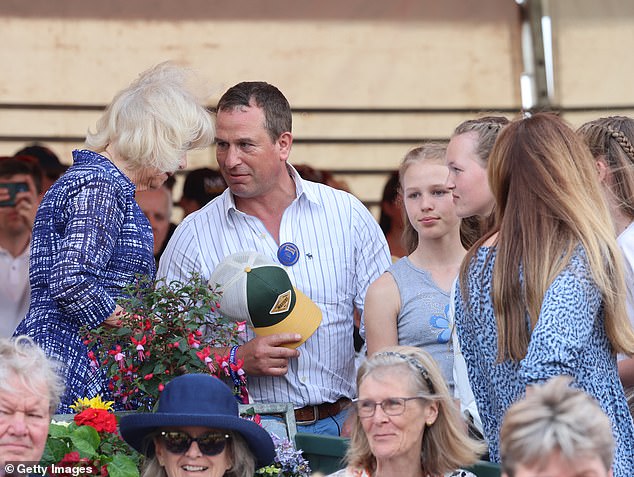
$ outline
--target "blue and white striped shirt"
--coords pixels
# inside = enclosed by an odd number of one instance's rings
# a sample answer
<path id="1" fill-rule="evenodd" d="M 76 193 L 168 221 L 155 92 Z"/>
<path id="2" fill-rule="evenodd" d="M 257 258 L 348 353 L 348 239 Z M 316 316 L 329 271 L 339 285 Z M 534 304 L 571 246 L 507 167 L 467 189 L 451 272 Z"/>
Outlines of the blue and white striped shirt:
<path id="1" fill-rule="evenodd" d="M 391 261 L 388 247 L 383 234 L 374 218 L 363 204 L 351 194 L 324 185 L 302 180 L 294 169 L 290 167 L 296 186 L 296 198 L 284 212 L 280 226 L 279 243 L 292 242 L 300 248 L 300 259 L 294 266 L 285 267 L 295 287 L 302 291 L 322 309 L 323 319 L 318 329 L 300 348 L 300 358 L 289 360 L 289 372 L 283 377 L 249 377 L 249 393 L 256 402 L 292 402 L 297 407 L 333 402 L 342 397 L 354 397 L 356 393 L 353 336 L 353 306 L 362 311 L 367 287 L 390 266 Z M 228 190 L 198 211 L 186 217 L 173 234 L 160 261 L 158 277 L 184 281 L 195 271 L 208 280 L 216 266 L 225 256 L 242 251 L 257 251 L 277 262 L 278 244 L 258 218 L 237 210 L 232 194 Z M 248 340 L 255 335 L 248 329 Z"/>

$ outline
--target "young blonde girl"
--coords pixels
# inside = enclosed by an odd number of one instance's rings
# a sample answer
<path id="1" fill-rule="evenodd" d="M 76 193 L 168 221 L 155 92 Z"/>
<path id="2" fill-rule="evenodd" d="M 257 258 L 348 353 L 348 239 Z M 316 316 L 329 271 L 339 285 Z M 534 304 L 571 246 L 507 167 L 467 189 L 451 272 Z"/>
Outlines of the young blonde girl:
<path id="1" fill-rule="evenodd" d="M 405 157 L 400 167 L 401 192 L 407 217 L 404 238 L 408 255 L 395 263 L 370 286 L 366 295 L 364 316 L 367 346 L 369 355 L 387 346 L 399 344 L 420 347 L 429 352 L 438 363 L 447 382 L 453 387 L 453 353 L 450 346 L 450 332 L 448 314 L 450 289 L 465 253 L 460 241 L 460 220 L 456 214 L 450 191 L 446 185 L 448 170 L 445 164 L 445 145 L 430 143 L 411 150 Z"/>

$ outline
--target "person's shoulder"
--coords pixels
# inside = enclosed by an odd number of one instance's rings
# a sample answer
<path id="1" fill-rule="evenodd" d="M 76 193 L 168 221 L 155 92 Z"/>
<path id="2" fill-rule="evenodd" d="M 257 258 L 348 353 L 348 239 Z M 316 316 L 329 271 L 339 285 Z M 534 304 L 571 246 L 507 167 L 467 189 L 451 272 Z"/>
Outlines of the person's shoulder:
<path id="1" fill-rule="evenodd" d="M 416 269 L 416 267 L 411 261 L 408 256 L 403 256 L 405 257 L 400 257 L 395 260 L 389 268 L 388 271 L 402 269 L 409 269 L 413 268 Z"/>
<path id="2" fill-rule="evenodd" d="M 115 167 L 105 161 L 107 163 L 95 163 L 77 164 L 73 166 L 52 185 L 50 189 L 71 189 L 84 187 L 89 184 L 94 187 L 132 190 L 132 183 L 126 180 L 123 176 Z"/>
<path id="3" fill-rule="evenodd" d="M 393 268 L 391 266 L 388 270 L 383 273 L 375 280 L 370 284 L 368 290 L 368 294 L 381 296 L 390 295 L 395 292 L 398 292 L 398 285 L 394 275 L 389 271 Z"/>
<path id="4" fill-rule="evenodd" d="M 221 198 L 223 196 L 218 196 L 201 208 L 192 212 L 181 220 L 176 226 L 168 242 L 180 243 L 182 245 L 187 243 L 189 247 L 195 242 L 207 240 L 215 240 L 223 236 L 227 222 L 225 218 L 227 213 L 225 206 Z"/>

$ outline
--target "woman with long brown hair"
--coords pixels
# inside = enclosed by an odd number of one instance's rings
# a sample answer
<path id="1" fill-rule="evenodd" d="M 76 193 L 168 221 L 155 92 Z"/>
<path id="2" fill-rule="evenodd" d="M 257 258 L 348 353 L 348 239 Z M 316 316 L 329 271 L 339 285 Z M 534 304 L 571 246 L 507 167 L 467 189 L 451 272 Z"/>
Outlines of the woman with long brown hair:
<path id="1" fill-rule="evenodd" d="M 511 404 L 523 396 L 529 387 L 557 375 L 571 375 L 574 384 L 596 398 L 611 419 L 617 446 L 614 467 L 614 477 L 634 476 L 634 428 L 617 371 L 615 352 L 632 354 L 634 350 L 634 333 L 625 314 L 625 287 L 620 256 L 608 210 L 601 191 L 596 171 L 590 160 L 582 160 L 590 153 L 581 140 L 565 122 L 553 114 L 541 113 L 512 122 L 501 131 L 489 158 L 488 179 L 496 203 L 494 228 L 474 244 L 463 263 L 456 298 L 456 325 L 470 380 L 480 413 L 492 460 L 499 461 L 499 430 L 503 415 Z"/>

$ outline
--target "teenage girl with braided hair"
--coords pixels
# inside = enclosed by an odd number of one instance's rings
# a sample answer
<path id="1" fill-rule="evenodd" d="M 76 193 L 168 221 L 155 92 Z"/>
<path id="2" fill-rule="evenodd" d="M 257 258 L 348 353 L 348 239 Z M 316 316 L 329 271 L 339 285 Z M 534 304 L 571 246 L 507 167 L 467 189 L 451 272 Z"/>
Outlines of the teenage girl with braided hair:
<path id="1" fill-rule="evenodd" d="M 510 123 L 504 116 L 484 116 L 463 121 L 454 130 L 447 147 L 446 157 L 449 170 L 446 185 L 451 191 L 457 215 L 461 218 L 461 242 L 467 250 L 492 227 L 495 201 L 490 189 L 487 174 L 489 155 L 501 130 Z M 472 425 L 470 429 L 477 436 L 482 434 L 482 426 L 474 396 L 466 372 L 466 366 L 455 331 L 452 336 L 454 354 L 454 375 L 455 395 L 460 401 L 461 412 Z M 449 317 L 453 327 L 455 287 L 455 282 L 451 292 Z"/>
<path id="2" fill-rule="evenodd" d="M 627 311 L 629 319 L 634 327 L 634 119 L 623 116 L 612 116 L 594 120 L 583 124 L 578 131 L 589 147 L 595 162 L 614 224 L 617 236 L 617 241 L 623 253 L 625 261 L 625 272 L 627 288 Z M 619 365 L 619 374 L 624 387 L 634 387 L 634 359 L 620 356 Z"/>
<path id="3" fill-rule="evenodd" d="M 488 184 L 487 171 L 489 156 L 499 132 L 510 122 L 507 118 L 502 116 L 485 116 L 461 122 L 455 129 L 448 144 L 446 156 L 449 173 L 446 184 L 451 191 L 457 215 L 463 219 L 461 230 L 461 237 L 464 247 L 468 249 L 478 239 L 491 228 L 493 221 L 493 212 L 495 201 Z"/>

